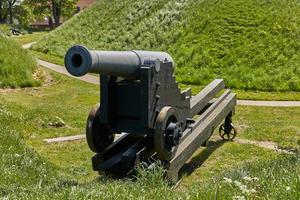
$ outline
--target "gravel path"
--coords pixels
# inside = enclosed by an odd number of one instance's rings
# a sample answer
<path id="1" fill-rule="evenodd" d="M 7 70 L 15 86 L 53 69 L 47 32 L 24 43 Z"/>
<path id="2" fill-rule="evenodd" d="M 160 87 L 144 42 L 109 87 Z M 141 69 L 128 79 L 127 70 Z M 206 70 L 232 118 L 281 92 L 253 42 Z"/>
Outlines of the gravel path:
<path id="1" fill-rule="evenodd" d="M 264 101 L 246 100 L 238 100 L 238 105 L 252 106 L 256 106 L 273 107 L 300 107 L 300 101 Z"/>
<path id="2" fill-rule="evenodd" d="M 279 147 L 277 143 L 269 141 L 258 141 L 243 139 L 236 138 L 235 140 L 234 138 L 234 142 L 241 144 L 249 144 L 264 148 L 272 150 L 278 152 L 278 153 L 293 154 L 296 152 L 296 149 L 283 149 Z"/>

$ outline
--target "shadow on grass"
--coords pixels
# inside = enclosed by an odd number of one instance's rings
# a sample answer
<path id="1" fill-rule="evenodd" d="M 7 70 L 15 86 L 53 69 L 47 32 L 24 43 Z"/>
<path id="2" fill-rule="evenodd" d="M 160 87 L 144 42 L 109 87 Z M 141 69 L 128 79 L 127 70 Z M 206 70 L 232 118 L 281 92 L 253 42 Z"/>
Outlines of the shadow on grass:
<path id="1" fill-rule="evenodd" d="M 211 154 L 226 143 L 226 141 L 222 140 L 218 140 L 216 141 L 209 141 L 208 146 L 200 153 L 191 159 L 191 161 L 187 163 L 183 166 L 179 172 L 179 178 L 180 178 L 185 175 L 191 175 L 194 171 L 194 170 L 198 168 L 208 159 Z"/>
<path id="2" fill-rule="evenodd" d="M 215 141 L 209 141 L 208 146 L 204 149 L 197 155 L 192 158 L 190 162 L 186 163 L 180 170 L 178 176 L 179 174 L 178 181 L 179 180 L 185 175 L 189 176 L 190 175 L 194 172 L 194 170 L 198 168 L 209 158 L 211 154 L 226 143 L 226 141 L 222 140 L 219 140 Z M 113 180 L 114 181 L 125 181 L 123 180 L 131 181 L 135 182 L 138 174 L 136 174 L 137 172 L 130 175 L 126 176 L 126 178 L 114 177 L 107 175 L 100 175 L 94 180 L 97 182 L 103 184 L 109 183 Z"/>

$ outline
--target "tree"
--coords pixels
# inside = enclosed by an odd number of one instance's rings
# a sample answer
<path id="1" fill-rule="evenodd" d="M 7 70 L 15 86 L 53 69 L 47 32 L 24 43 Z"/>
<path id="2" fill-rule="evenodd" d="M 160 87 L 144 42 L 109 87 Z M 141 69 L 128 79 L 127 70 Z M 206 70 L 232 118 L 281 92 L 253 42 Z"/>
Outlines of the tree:
<path id="1" fill-rule="evenodd" d="M 17 12 L 21 10 L 20 7 L 21 0 L 0 0 L 0 23 L 6 23 L 7 21 L 11 24 L 13 24 L 13 21 Z"/>
<path id="2" fill-rule="evenodd" d="M 6 22 L 8 15 L 8 5 L 6 0 L 0 0 L 0 23 L 6 23 Z"/>
<path id="3" fill-rule="evenodd" d="M 14 14 L 14 9 L 16 5 L 20 3 L 20 0 L 0 0 L 0 23 L 6 23 L 8 16 L 9 18 L 9 23 L 12 24 L 13 24 Z"/>
<path id="4" fill-rule="evenodd" d="M 57 28 L 60 24 L 61 18 L 63 16 L 68 17 L 72 15 L 75 11 L 75 4 L 78 0 L 25 0 L 26 3 L 32 7 L 34 15 L 38 17 L 43 18 L 48 17 L 49 21 L 49 25 L 54 22 L 54 24 Z"/>
<path id="5" fill-rule="evenodd" d="M 15 6 L 14 9 L 14 17 L 18 22 L 19 27 L 22 28 L 20 27 L 24 28 L 29 27 L 30 23 L 34 21 L 34 16 L 33 16 L 31 8 L 27 5 L 23 3 L 20 4 Z"/>
<path id="6" fill-rule="evenodd" d="M 13 19 L 14 11 L 13 13 L 14 6 L 18 3 L 20 3 L 20 0 L 7 0 L 9 13 L 9 23 L 12 24 L 13 24 Z"/>

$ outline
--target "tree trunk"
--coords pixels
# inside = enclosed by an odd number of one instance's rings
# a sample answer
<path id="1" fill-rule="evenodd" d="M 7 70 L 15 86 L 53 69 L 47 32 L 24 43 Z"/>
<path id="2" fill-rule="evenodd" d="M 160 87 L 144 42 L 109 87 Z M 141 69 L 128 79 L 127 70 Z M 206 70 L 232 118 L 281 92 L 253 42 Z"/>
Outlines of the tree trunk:
<path id="1" fill-rule="evenodd" d="M 3 13 L 2 14 L 3 10 L 4 9 L 0 9 L 0 24 L 2 24 L 6 23 L 7 16 Z"/>
<path id="2" fill-rule="evenodd" d="M 9 23 L 12 24 L 13 24 L 13 7 L 12 3 L 9 3 Z"/>
<path id="3" fill-rule="evenodd" d="M 3 9 L 2 8 L 3 4 L 1 0 L 0 1 L 0 24 L 4 23 L 3 22 Z"/>
<path id="4" fill-rule="evenodd" d="M 60 26 L 60 25 L 61 9 L 59 4 L 53 1 L 52 2 L 52 9 L 54 21 L 56 27 Z"/>
<path id="5" fill-rule="evenodd" d="M 48 18 L 49 26 L 51 30 L 54 28 L 53 21 L 52 17 L 50 15 Z"/>
<path id="6" fill-rule="evenodd" d="M 2 0 L 0 0 L 0 24 L 2 24 L 6 23 L 7 15 L 7 13 L 4 7 L 4 4 Z"/>
<path id="7" fill-rule="evenodd" d="M 3 13 L 2 12 L 1 14 L 2 10 L 0 10 L 0 24 L 2 24 L 6 23 L 7 17 L 7 15 Z"/>

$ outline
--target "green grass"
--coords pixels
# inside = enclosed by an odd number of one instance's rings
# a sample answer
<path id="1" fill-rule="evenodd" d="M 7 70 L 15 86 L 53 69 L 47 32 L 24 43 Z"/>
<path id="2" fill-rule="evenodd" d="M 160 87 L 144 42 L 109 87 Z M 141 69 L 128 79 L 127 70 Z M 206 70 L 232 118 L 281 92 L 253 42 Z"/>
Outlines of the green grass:
<path id="1" fill-rule="evenodd" d="M 299 41 L 300 29 L 300 6 L 297 0 L 238 0 L 234 1 L 228 0 L 217 1 L 201 0 L 164 0 L 150 1 L 142 0 L 134 1 L 130 0 L 118 1 L 114 0 L 110 1 L 104 0 L 87 9 L 67 22 L 61 27 L 40 40 L 38 44 L 34 45 L 33 49 L 51 55 L 63 57 L 67 49 L 74 44 L 83 44 L 92 49 L 111 50 L 121 50 L 142 49 L 167 51 L 173 56 L 177 64 L 177 78 L 181 83 L 199 85 L 205 85 L 215 78 L 225 78 L 228 87 L 236 89 L 270 91 L 300 91 L 300 45 Z"/>
<path id="2" fill-rule="evenodd" d="M 51 63 L 59 65 L 64 66 L 64 59 L 60 57 L 55 56 L 48 54 L 44 54 L 44 53 L 32 50 L 29 51 L 37 58 Z"/>
<path id="3" fill-rule="evenodd" d="M 43 75 L 42 72 L 37 71 L 37 66 L 36 62 L 29 52 L 24 50 L 14 41 L 8 38 L 4 37 L 0 35 L 0 88 L 7 88 L 26 87 L 37 86 L 41 84 L 41 79 L 43 79 Z"/>
<path id="4" fill-rule="evenodd" d="M 159 167 L 153 172 L 141 171 L 137 181 L 129 180 L 114 180 L 98 177 L 97 173 L 92 172 L 90 159 L 93 154 L 89 150 L 85 141 L 49 145 L 44 143 L 42 139 L 71 135 L 81 134 L 84 130 L 86 118 L 90 108 L 99 101 L 99 93 L 98 86 L 92 85 L 47 71 L 56 83 L 47 87 L 6 90 L 0 91 L 0 138 L 0 159 L 0 170 L 4 175 L 0 180 L 0 197 L 14 199 L 137 199 L 214 199 L 218 197 L 222 199 L 231 199 L 235 196 L 244 196 L 250 199 L 298 199 L 300 183 L 299 176 L 300 155 L 280 155 L 270 150 L 263 149 L 252 145 L 243 145 L 231 142 L 225 143 L 218 140 L 212 141 L 207 149 L 201 148 L 186 165 L 180 173 L 183 177 L 181 185 L 176 190 L 170 187 L 161 179 L 162 171 Z M 259 108 L 239 106 L 236 111 L 234 123 L 238 125 L 240 132 L 238 137 L 259 140 L 268 140 L 278 142 L 284 147 L 296 147 L 296 142 L 299 138 L 298 126 L 300 108 Z M 248 190 L 255 189 L 255 193 L 247 193 L 234 183 L 225 183 L 223 177 L 238 181 L 247 186 Z M 52 127 L 50 123 L 56 121 L 59 116 L 67 125 L 60 127 Z M 247 182 L 244 178 L 245 176 L 258 177 L 258 181 Z"/>
<path id="5" fill-rule="evenodd" d="M 239 99 L 246 100 L 256 100 L 275 101 L 300 101 L 300 92 L 277 92 L 271 91 L 267 92 L 261 91 L 248 91 L 236 89 L 233 89 L 233 92 L 237 94 L 237 98 Z M 186 84 L 179 84 L 179 87 L 182 89 L 191 88 L 192 90 L 192 94 L 195 95 L 202 90 L 205 86 L 201 86 Z"/>
<path id="6" fill-rule="evenodd" d="M 237 111 L 236 122 L 237 127 L 240 129 L 240 137 L 260 141 L 273 141 L 279 144 L 280 147 L 287 148 L 293 148 L 297 147 L 300 141 L 300 108 L 275 108 L 249 107 L 238 107 Z"/>
<path id="7" fill-rule="evenodd" d="M 238 99 L 253 100 L 258 100 L 277 101 L 300 101 L 300 92 L 273 92 L 255 91 L 247 91 L 243 90 L 233 89 L 233 92 L 237 93 L 238 97 Z"/>
<path id="8" fill-rule="evenodd" d="M 42 32 L 37 32 L 29 33 L 22 35 L 18 36 L 14 36 L 13 39 L 18 43 L 22 45 L 28 44 L 34 42 L 38 41 L 39 40 L 49 32 L 44 32 L 40 31 Z"/>
<path id="9" fill-rule="evenodd" d="M 6 24 L 0 24 L 0 35 L 3 34 L 1 35 L 7 36 L 11 36 L 11 26 L 10 26 Z"/>
<path id="10" fill-rule="evenodd" d="M 271 160 L 264 160 L 266 161 L 257 160 L 254 162 L 247 162 L 242 165 L 231 168 L 231 170 L 225 170 L 221 173 L 205 182 L 194 186 L 189 191 L 195 190 L 199 192 L 196 197 L 192 197 L 195 199 L 243 199 L 299 199 L 300 174 L 299 167 L 299 156 L 285 156 L 281 155 Z"/>

